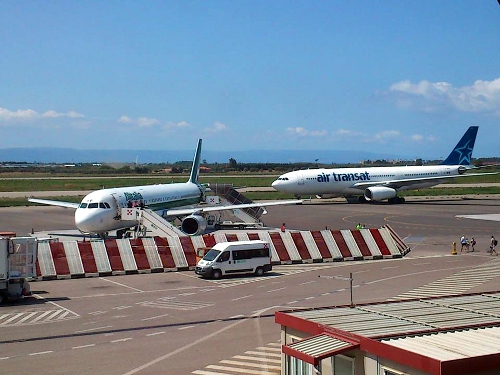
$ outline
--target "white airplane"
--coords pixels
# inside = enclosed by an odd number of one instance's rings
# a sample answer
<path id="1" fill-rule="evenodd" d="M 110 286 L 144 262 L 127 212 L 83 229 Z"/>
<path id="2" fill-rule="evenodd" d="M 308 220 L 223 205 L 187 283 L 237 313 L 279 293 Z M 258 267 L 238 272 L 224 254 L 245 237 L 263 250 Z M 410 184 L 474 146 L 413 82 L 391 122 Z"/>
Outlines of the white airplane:
<path id="1" fill-rule="evenodd" d="M 201 234 L 206 227 L 205 214 L 209 212 L 247 208 L 300 203 L 300 200 L 279 201 L 233 205 L 218 205 L 212 206 L 208 205 L 196 206 L 204 200 L 206 187 L 198 182 L 202 140 L 200 139 L 197 146 L 189 179 L 186 183 L 163 184 L 104 189 L 91 192 L 83 198 L 80 204 L 74 203 L 33 198 L 28 198 L 30 202 L 75 209 L 75 225 L 83 234 L 94 234 L 104 237 L 109 231 L 117 230 L 117 237 L 122 237 L 126 230 L 134 227 L 138 224 L 136 220 L 124 220 L 121 216 L 121 209 L 128 207 L 134 202 L 157 212 L 166 219 L 178 218 L 182 220 L 181 230 L 189 235 Z"/>
<path id="2" fill-rule="evenodd" d="M 378 201 L 387 200 L 391 203 L 404 203 L 404 197 L 398 197 L 398 191 L 412 190 L 434 186 L 455 177 L 466 177 L 498 173 L 464 174 L 467 170 L 476 168 L 470 164 L 478 127 L 471 125 L 451 153 L 440 165 L 428 166 L 406 166 L 328 169 L 312 169 L 289 172 L 282 175 L 272 183 L 272 187 L 278 191 L 293 194 L 297 197 L 307 195 L 319 198 L 344 197 L 350 202 L 357 196 L 357 201 L 363 202 L 368 201 Z"/>

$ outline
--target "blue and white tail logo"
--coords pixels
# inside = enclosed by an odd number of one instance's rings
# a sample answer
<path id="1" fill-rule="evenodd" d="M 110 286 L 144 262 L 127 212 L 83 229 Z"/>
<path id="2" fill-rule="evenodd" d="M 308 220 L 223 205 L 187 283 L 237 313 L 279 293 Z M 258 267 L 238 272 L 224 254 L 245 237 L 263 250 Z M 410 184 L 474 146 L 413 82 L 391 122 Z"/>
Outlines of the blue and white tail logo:
<path id="1" fill-rule="evenodd" d="M 441 164 L 444 165 L 470 165 L 471 163 L 472 154 L 478 129 L 478 126 L 471 126 L 466 132 L 449 155 Z"/>

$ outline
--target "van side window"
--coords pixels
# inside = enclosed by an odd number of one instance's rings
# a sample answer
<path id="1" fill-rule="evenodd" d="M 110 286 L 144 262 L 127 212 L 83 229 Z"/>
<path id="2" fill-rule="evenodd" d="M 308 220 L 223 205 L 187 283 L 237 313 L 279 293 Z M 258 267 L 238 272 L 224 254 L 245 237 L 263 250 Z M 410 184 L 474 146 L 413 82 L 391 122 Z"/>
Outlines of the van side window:
<path id="1" fill-rule="evenodd" d="M 252 257 L 252 250 L 235 250 L 237 251 L 233 251 L 233 258 L 234 260 L 238 260 L 251 259 Z"/>
<path id="2" fill-rule="evenodd" d="M 228 251 L 224 252 L 220 255 L 220 256 L 218 260 L 218 262 L 224 262 L 228 261 L 230 256 L 230 252 Z"/>
<path id="3" fill-rule="evenodd" d="M 254 258 L 269 257 L 269 248 L 265 248 L 261 249 L 255 249 L 251 250 L 252 252 L 252 257 Z"/>

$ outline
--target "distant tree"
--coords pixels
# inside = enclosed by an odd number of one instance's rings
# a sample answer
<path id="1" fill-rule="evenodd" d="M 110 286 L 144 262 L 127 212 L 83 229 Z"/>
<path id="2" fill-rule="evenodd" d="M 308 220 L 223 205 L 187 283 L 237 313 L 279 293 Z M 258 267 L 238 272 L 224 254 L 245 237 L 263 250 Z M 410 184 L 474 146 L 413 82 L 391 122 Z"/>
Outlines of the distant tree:
<path id="1" fill-rule="evenodd" d="M 417 166 L 421 166 L 423 165 L 423 161 L 422 158 L 417 158 L 415 161 L 415 165 Z"/>
<path id="2" fill-rule="evenodd" d="M 237 162 L 234 158 L 230 158 L 229 161 L 229 167 L 232 168 L 236 168 L 237 166 Z"/>

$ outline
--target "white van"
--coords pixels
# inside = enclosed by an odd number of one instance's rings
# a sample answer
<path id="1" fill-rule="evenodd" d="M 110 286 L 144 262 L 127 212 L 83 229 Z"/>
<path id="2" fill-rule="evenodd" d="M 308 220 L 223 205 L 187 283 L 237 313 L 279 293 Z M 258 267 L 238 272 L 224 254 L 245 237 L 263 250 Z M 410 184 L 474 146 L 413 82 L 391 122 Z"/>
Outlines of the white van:
<path id="1" fill-rule="evenodd" d="M 204 277 L 210 277 L 217 279 L 224 275 L 243 273 L 253 273 L 258 276 L 262 276 L 264 273 L 272 270 L 270 246 L 268 242 L 258 241 L 246 241 L 224 242 L 218 243 L 212 247 L 198 263 L 195 269 L 195 273 Z"/>

